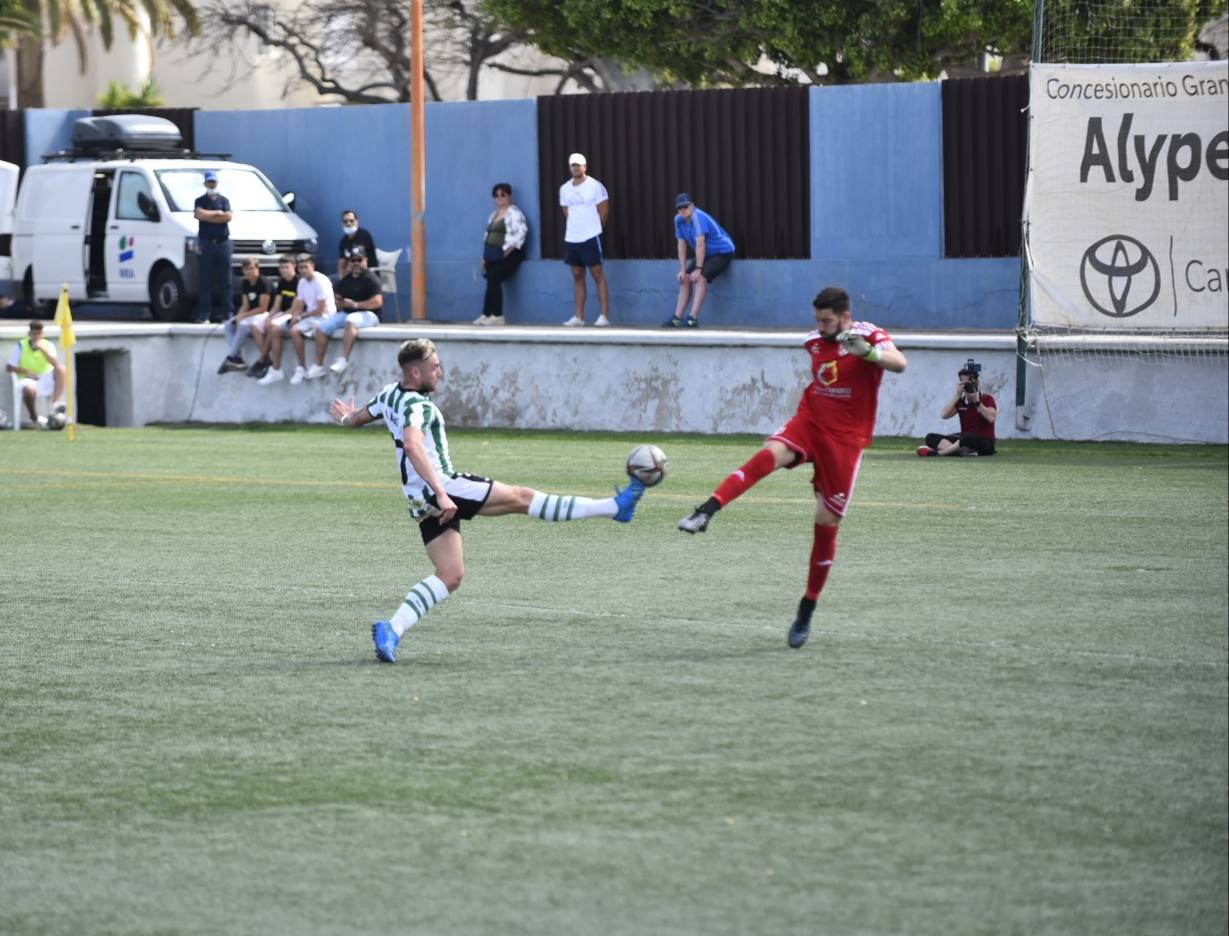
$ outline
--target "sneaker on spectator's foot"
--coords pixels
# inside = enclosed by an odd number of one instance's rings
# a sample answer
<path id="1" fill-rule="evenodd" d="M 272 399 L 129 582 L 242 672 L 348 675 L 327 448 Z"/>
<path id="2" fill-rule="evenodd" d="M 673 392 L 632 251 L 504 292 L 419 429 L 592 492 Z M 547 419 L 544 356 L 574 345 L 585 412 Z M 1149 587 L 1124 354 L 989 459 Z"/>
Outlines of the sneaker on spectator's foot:
<path id="1" fill-rule="evenodd" d="M 228 357 L 224 362 L 224 369 L 229 372 L 246 371 L 248 366 L 242 357 Z"/>
<path id="2" fill-rule="evenodd" d="M 304 367 L 300 365 L 295 368 L 289 380 L 289 384 L 294 385 L 302 383 L 305 378 L 306 374 Z"/>
<path id="3" fill-rule="evenodd" d="M 230 362 L 229 358 L 225 358 L 219 366 L 216 372 L 218 375 L 222 375 L 228 372 Z"/>
<path id="4" fill-rule="evenodd" d="M 380 661 L 388 663 L 395 663 L 399 640 L 390 622 L 381 620 L 372 625 L 372 635 L 377 657 Z"/>
<path id="5" fill-rule="evenodd" d="M 285 379 L 283 371 L 279 369 L 270 367 L 264 376 L 259 379 L 258 384 L 264 386 L 272 385 Z"/>
<path id="6" fill-rule="evenodd" d="M 693 316 L 688 316 L 685 322 L 686 327 L 691 328 L 695 328 L 699 326 L 699 319 Z"/>
<path id="7" fill-rule="evenodd" d="M 487 318 L 486 325 L 491 326 L 502 326 L 506 324 L 506 318 L 502 315 L 494 315 Z"/>
<path id="8" fill-rule="evenodd" d="M 336 374 L 341 374 L 349 367 L 349 360 L 343 357 L 337 360 L 330 366 L 329 370 Z"/>
<path id="9" fill-rule="evenodd" d="M 569 327 L 583 326 L 585 324 L 583 318 L 573 315 L 572 317 L 562 323 L 564 326 Z"/>
<path id="10" fill-rule="evenodd" d="M 661 327 L 666 328 L 676 328 L 683 327 L 684 323 L 683 318 L 672 315 L 670 318 L 663 322 Z"/>
<path id="11" fill-rule="evenodd" d="M 916 453 L 918 457 L 929 457 L 938 455 L 937 451 L 926 445 L 922 445 L 917 448 Z"/>
<path id="12" fill-rule="evenodd" d="M 788 644 L 790 648 L 799 649 L 809 639 L 811 626 L 811 619 L 815 606 L 815 601 L 804 597 L 801 601 L 794 621 L 788 633 Z"/>
<path id="13" fill-rule="evenodd" d="M 604 315 L 600 315 L 595 321 L 593 326 L 597 327 L 607 327 L 611 325 L 610 320 Z"/>
<path id="14" fill-rule="evenodd" d="M 263 377 L 268 373 L 270 366 L 269 362 L 259 360 L 253 363 L 246 373 L 248 377 L 259 379 Z"/>
<path id="15" fill-rule="evenodd" d="M 616 488 L 615 500 L 619 509 L 612 519 L 624 523 L 630 522 L 633 518 L 636 506 L 645 491 L 645 484 L 636 477 L 629 477 L 627 486 L 621 490 Z"/>
<path id="16" fill-rule="evenodd" d="M 489 320 L 489 316 L 483 314 L 474 319 L 471 324 L 478 326 L 484 326 L 488 324 Z"/>
<path id="17" fill-rule="evenodd" d="M 309 367 L 305 373 L 305 379 L 310 380 L 318 379 L 326 375 L 328 371 L 323 365 L 314 363 Z"/>
<path id="18" fill-rule="evenodd" d="M 40 429 L 48 429 L 49 423 L 47 417 L 41 415 L 37 417 L 36 422 Z"/>

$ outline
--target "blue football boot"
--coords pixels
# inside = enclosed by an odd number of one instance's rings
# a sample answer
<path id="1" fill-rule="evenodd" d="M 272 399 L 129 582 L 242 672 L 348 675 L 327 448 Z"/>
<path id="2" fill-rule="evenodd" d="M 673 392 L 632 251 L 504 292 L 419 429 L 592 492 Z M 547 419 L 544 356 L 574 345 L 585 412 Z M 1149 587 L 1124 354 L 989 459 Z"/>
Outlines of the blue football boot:
<path id="1" fill-rule="evenodd" d="M 619 509 L 612 519 L 618 522 L 627 523 L 633 519 L 636 506 L 645 491 L 645 484 L 636 477 L 630 476 L 626 487 L 620 490 L 616 487 L 615 501 Z"/>
<path id="2" fill-rule="evenodd" d="M 380 661 L 394 664 L 399 643 L 399 638 L 393 629 L 390 622 L 381 620 L 372 625 L 372 635 L 377 657 Z"/>

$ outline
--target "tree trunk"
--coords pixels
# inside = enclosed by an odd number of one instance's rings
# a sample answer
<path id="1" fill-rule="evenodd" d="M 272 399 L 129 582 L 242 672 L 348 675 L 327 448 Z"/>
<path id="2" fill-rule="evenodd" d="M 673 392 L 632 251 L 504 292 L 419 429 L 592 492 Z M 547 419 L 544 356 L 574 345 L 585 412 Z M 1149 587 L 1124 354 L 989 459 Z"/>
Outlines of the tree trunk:
<path id="1" fill-rule="evenodd" d="M 16 43 L 17 66 L 18 108 L 44 107 L 45 103 L 43 80 L 44 52 L 44 40 L 42 36 L 23 36 Z M 34 18 L 36 22 L 42 22 L 43 5 L 41 0 L 22 0 L 22 5 Z"/>

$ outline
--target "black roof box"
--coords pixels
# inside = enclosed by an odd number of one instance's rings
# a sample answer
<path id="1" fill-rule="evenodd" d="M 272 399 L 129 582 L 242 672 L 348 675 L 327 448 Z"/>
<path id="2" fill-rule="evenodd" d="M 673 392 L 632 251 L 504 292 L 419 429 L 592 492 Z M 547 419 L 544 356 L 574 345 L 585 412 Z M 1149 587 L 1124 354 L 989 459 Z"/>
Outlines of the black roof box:
<path id="1" fill-rule="evenodd" d="M 80 118 L 75 123 L 73 133 L 73 150 L 78 153 L 98 153 L 118 150 L 151 152 L 174 151 L 183 148 L 182 136 L 174 123 L 164 118 L 137 114 Z"/>

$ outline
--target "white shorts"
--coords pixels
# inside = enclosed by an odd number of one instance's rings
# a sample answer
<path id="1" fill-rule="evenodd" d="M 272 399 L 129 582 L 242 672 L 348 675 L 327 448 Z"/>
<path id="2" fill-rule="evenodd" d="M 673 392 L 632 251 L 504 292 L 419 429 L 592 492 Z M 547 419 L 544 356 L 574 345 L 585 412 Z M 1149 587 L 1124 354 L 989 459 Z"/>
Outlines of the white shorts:
<path id="1" fill-rule="evenodd" d="M 267 320 L 268 328 L 279 330 L 284 334 L 289 334 L 290 313 L 280 313 Z"/>
<path id="2" fill-rule="evenodd" d="M 265 312 L 247 317 L 240 322 L 241 325 L 245 324 L 254 329 L 259 330 L 263 330 L 270 317 L 270 313 Z"/>
<path id="3" fill-rule="evenodd" d="M 55 383 L 54 369 L 46 372 L 36 378 L 22 377 L 18 382 L 23 391 L 28 386 L 34 387 L 37 396 L 50 396 L 54 393 Z"/>

